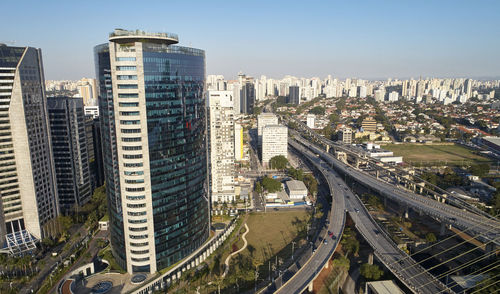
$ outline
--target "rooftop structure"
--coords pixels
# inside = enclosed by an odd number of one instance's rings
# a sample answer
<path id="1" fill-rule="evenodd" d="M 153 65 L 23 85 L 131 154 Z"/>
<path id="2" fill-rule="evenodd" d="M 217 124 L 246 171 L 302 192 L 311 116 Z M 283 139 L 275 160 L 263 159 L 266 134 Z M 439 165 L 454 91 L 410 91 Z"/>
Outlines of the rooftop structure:
<path id="1" fill-rule="evenodd" d="M 134 42 L 140 40 L 147 42 L 159 43 L 172 44 L 177 44 L 179 41 L 178 36 L 175 34 L 163 32 L 151 33 L 140 30 L 136 30 L 134 31 L 130 30 L 118 29 L 118 28 L 109 34 L 109 41 L 117 43 L 127 43 Z"/>

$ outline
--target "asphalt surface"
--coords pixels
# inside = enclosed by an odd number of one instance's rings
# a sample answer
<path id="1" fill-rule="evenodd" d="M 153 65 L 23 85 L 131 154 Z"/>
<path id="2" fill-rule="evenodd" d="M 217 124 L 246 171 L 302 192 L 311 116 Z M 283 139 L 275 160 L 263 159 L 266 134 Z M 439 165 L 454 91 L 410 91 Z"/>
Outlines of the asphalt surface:
<path id="1" fill-rule="evenodd" d="M 305 157 L 309 158 L 310 162 L 323 174 L 330 188 L 330 193 L 333 197 L 332 201 L 332 205 L 327 217 L 327 224 L 320 233 L 320 237 L 319 244 L 309 260 L 304 263 L 299 268 L 275 293 L 301 293 L 318 274 L 332 256 L 341 238 L 345 222 L 345 204 L 343 195 L 334 189 L 333 181 L 335 176 L 330 172 L 328 166 L 322 162 L 322 160 L 316 157 L 310 152 L 301 147 L 297 144 L 291 146 L 302 148 L 301 152 Z M 333 238 L 328 235 L 328 230 L 333 234 Z"/>
<path id="2" fill-rule="evenodd" d="M 321 166 L 321 171 L 327 175 L 328 182 L 333 192 L 334 198 L 334 207 L 340 202 L 345 203 L 345 211 L 334 211 L 341 214 L 349 213 L 358 230 L 374 250 L 377 257 L 394 275 L 414 293 L 453 293 L 446 286 L 436 279 L 403 251 L 399 249 L 393 241 L 375 221 L 368 212 L 361 201 L 348 187 L 342 179 L 328 164 L 318 157 L 315 157 L 316 164 Z M 307 270 L 305 269 L 296 276 L 290 282 L 290 288 L 282 288 L 277 292 L 284 293 L 299 293 L 305 288 L 300 288 L 300 283 L 292 283 L 295 279 L 300 280 L 308 279 L 305 277 L 322 268 L 321 266 Z M 311 153 L 305 150 L 305 147 L 291 141 L 290 145 L 311 157 Z M 312 258 L 308 265 L 312 267 L 316 266 L 314 261 L 321 257 L 321 255 Z M 308 147 L 312 148 L 309 142 Z"/>
<path id="3" fill-rule="evenodd" d="M 346 174 L 381 194 L 406 205 L 417 211 L 420 211 L 439 220 L 462 230 L 470 235 L 477 236 L 478 239 L 484 242 L 492 242 L 500 246 L 500 222 L 475 214 L 421 195 L 406 191 L 380 180 L 373 176 L 349 166 L 338 160 L 331 154 L 321 149 L 302 139 L 297 138 L 297 140 L 312 149 L 324 159 L 338 171 L 344 174 Z"/>

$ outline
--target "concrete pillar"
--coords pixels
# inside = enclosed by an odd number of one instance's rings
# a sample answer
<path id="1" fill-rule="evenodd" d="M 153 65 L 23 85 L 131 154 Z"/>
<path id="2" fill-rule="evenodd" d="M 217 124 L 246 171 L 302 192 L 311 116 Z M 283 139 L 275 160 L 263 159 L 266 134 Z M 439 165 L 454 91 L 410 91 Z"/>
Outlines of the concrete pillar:
<path id="1" fill-rule="evenodd" d="M 325 268 L 328 269 L 329 267 L 330 260 L 328 260 L 325 265 Z"/>
<path id="2" fill-rule="evenodd" d="M 313 281 L 311 281 L 308 286 L 308 291 L 312 293 L 313 291 Z"/>
<path id="3" fill-rule="evenodd" d="M 329 145 L 326 145 L 326 152 L 329 153 L 330 147 Z"/>
<path id="4" fill-rule="evenodd" d="M 376 173 L 376 177 L 378 180 L 379 176 L 379 171 L 377 168 Z"/>
<path id="5" fill-rule="evenodd" d="M 372 252 L 370 252 L 368 256 L 368 264 L 373 265 L 373 262 L 374 256 Z"/>
<path id="6" fill-rule="evenodd" d="M 199 261 L 199 257 L 196 257 L 195 262 L 195 266 L 198 266 L 200 262 Z"/>
<path id="7" fill-rule="evenodd" d="M 446 234 L 446 224 L 443 222 L 441 222 L 440 231 L 440 236 L 442 236 Z"/>
<path id="8" fill-rule="evenodd" d="M 177 271 L 177 279 L 180 279 L 181 277 L 182 272 L 181 271 Z"/>

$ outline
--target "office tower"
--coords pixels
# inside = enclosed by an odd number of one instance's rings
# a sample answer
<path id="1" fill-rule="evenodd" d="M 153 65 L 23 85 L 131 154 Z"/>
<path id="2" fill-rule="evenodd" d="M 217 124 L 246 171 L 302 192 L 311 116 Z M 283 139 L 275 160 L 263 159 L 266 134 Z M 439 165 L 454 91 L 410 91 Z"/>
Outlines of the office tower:
<path id="1" fill-rule="evenodd" d="M 472 81 L 471 79 L 467 79 L 465 82 L 465 93 L 467 97 L 468 98 L 472 98 Z"/>
<path id="2" fill-rule="evenodd" d="M 85 106 L 97 106 L 97 88 L 96 79 L 90 78 L 83 78 L 77 82 L 77 88 L 79 97 L 83 97 L 83 102 Z"/>
<path id="3" fill-rule="evenodd" d="M 306 121 L 307 127 L 308 127 L 312 129 L 316 128 L 315 127 L 315 115 L 313 114 L 307 114 Z"/>
<path id="4" fill-rule="evenodd" d="M 48 123 L 41 50 L 29 47 L 12 47 L 0 44 L 0 107 L 0 201 L 0 240 L 7 245 L 2 251 L 12 253 L 34 249 L 34 242 L 50 235 L 54 232 L 55 224 L 53 220 L 58 214 L 57 192 Z"/>
<path id="5" fill-rule="evenodd" d="M 372 117 L 368 117 L 363 120 L 362 125 L 363 130 L 367 132 L 376 132 L 376 127 L 377 123 L 375 119 Z"/>
<path id="6" fill-rule="evenodd" d="M 147 33 L 139 30 L 129 31 L 117 29 L 109 37 L 109 43 L 95 46 L 96 74 L 99 80 L 101 129 L 106 186 L 110 218 L 111 242 L 113 254 L 118 263 L 130 273 L 141 272 L 153 273 L 176 263 L 200 247 L 209 237 L 209 223 L 206 145 L 206 115 L 204 98 L 205 70 L 205 52 L 198 49 L 176 46 L 178 39 L 176 35 L 164 33 Z"/>
<path id="7" fill-rule="evenodd" d="M 267 125 L 263 127 L 262 134 L 262 165 L 269 167 L 269 163 L 270 159 L 276 156 L 282 155 L 287 158 L 287 152 L 288 140 L 287 142 L 288 134 L 288 130 L 286 126 L 279 125 L 275 124 L 276 125 Z"/>
<path id="8" fill-rule="evenodd" d="M 239 75 L 240 93 L 239 97 L 240 103 L 240 113 L 245 114 L 252 114 L 255 103 L 256 98 L 255 89 L 253 78 L 245 76 L 245 75 L 240 73 Z"/>
<path id="9" fill-rule="evenodd" d="M 61 213 L 67 215 L 76 210 L 90 200 L 92 190 L 89 167 L 89 156 L 87 148 L 87 136 L 85 130 L 85 119 L 82 98 L 55 97 L 47 98 L 47 107 L 48 111 L 53 154 L 56 175 L 59 207 Z"/>
<path id="10" fill-rule="evenodd" d="M 85 116 L 90 115 L 94 118 L 97 118 L 99 115 L 99 106 L 84 106 L 84 112 Z"/>
<path id="11" fill-rule="evenodd" d="M 92 186 L 92 190 L 103 185 L 104 183 L 104 174 L 103 165 L 102 150 L 101 141 L 100 122 L 99 117 L 95 117 L 91 115 L 85 115 L 85 129 L 87 140 L 87 144 L 88 156 L 90 175 Z"/>
<path id="12" fill-rule="evenodd" d="M 287 102 L 288 104 L 299 105 L 300 101 L 300 99 L 299 86 L 290 86 L 289 89 L 288 99 Z"/>
<path id="13" fill-rule="evenodd" d="M 347 127 L 344 127 L 339 133 L 339 141 L 340 141 L 346 144 L 351 144 L 352 142 L 352 129 Z"/>
<path id="14" fill-rule="evenodd" d="M 235 123 L 234 126 L 234 135 L 235 133 L 234 142 L 234 155 L 235 155 L 234 159 L 237 161 L 241 161 L 243 158 L 243 129 L 239 123 Z"/>
<path id="15" fill-rule="evenodd" d="M 234 164 L 235 154 L 235 142 L 234 107 L 232 91 L 207 91 L 208 101 L 209 118 L 208 127 L 209 153 L 209 169 L 210 179 L 211 201 L 221 203 L 235 201 L 235 190 L 234 186 L 235 168 Z"/>
<path id="16" fill-rule="evenodd" d="M 278 120 L 277 116 L 272 113 L 260 113 L 257 118 L 258 136 L 258 145 L 260 146 L 262 143 L 262 134 L 263 128 L 267 125 L 276 125 L 278 124 Z"/>

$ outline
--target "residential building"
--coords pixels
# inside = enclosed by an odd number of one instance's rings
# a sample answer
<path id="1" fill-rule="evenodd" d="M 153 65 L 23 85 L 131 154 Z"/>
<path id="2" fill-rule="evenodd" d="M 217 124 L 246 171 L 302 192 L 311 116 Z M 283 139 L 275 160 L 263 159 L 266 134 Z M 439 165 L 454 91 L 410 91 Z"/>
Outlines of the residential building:
<path id="1" fill-rule="evenodd" d="M 209 238 L 209 217 L 207 167 L 205 89 L 205 52 L 199 49 L 177 46 L 178 40 L 177 35 L 166 33 L 153 33 L 117 29 L 109 35 L 109 42 L 95 47 L 96 75 L 99 80 L 99 94 L 103 155 L 110 224 L 110 235 L 112 252 L 117 263 L 131 273 L 142 272 L 153 273 L 173 265 L 199 248 Z"/>
<path id="2" fill-rule="evenodd" d="M 263 128 L 268 125 L 277 125 L 278 123 L 278 118 L 275 114 L 271 113 L 260 113 L 257 118 L 258 136 L 258 145 L 261 146 L 262 144 L 262 140 Z"/>
<path id="3" fill-rule="evenodd" d="M 262 162 L 263 166 L 269 167 L 269 163 L 270 159 L 276 156 L 282 155 L 287 158 L 288 136 L 288 130 L 286 126 L 278 125 L 266 125 L 262 130 Z"/>
<path id="4" fill-rule="evenodd" d="M 87 106 L 97 106 L 97 88 L 96 79 L 90 78 L 84 78 L 80 80 L 77 82 L 78 97 L 82 97 L 84 105 Z"/>
<path id="5" fill-rule="evenodd" d="M 82 98 L 56 97 L 47 98 L 47 107 L 48 111 L 53 154 L 57 184 L 59 209 L 61 213 L 67 215 L 75 211 L 89 201 L 93 190 L 92 189 L 89 166 L 89 156 L 87 146 L 87 136 L 85 128 L 85 119 Z"/>
<path id="6" fill-rule="evenodd" d="M 372 117 L 369 117 L 364 119 L 361 126 L 365 132 L 376 132 L 377 128 L 377 124 L 376 120 Z"/>
<path id="7" fill-rule="evenodd" d="M 235 190 L 234 186 L 235 170 L 234 162 L 235 158 L 235 132 L 233 91 L 208 91 L 207 96 L 208 109 L 209 113 L 208 131 L 209 153 L 209 173 L 211 197 L 211 202 L 230 202 L 235 200 Z"/>
<path id="8" fill-rule="evenodd" d="M 344 127 L 339 133 L 339 141 L 340 141 L 346 144 L 352 144 L 352 129 L 347 127 Z"/>
<path id="9" fill-rule="evenodd" d="M 306 123 L 307 127 L 312 128 L 310 129 L 314 129 L 315 127 L 315 115 L 310 113 L 311 114 L 307 114 L 306 119 Z"/>
<path id="10" fill-rule="evenodd" d="M 234 126 L 235 130 L 234 131 L 235 136 L 234 137 L 234 150 L 235 160 L 240 162 L 243 158 L 243 130 L 242 126 L 238 123 L 235 123 Z"/>
<path id="11" fill-rule="evenodd" d="M 58 214 L 58 199 L 52 153 L 52 147 L 49 132 L 41 50 L 30 47 L 13 47 L 0 44 L 0 98 L 0 130 L 0 185 L 0 237 L 1 243 L 6 245 L 0 250 L 13 254 L 34 249 L 37 241 L 51 235 L 57 229 L 53 220 Z"/>

